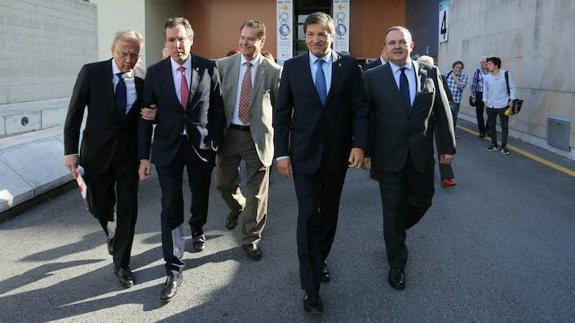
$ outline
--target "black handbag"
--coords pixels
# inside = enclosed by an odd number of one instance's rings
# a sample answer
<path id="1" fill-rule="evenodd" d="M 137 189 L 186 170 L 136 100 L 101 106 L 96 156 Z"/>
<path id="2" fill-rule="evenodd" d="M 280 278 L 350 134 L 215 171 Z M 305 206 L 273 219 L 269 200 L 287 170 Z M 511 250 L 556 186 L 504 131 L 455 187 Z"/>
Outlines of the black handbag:
<path id="1" fill-rule="evenodd" d="M 516 100 L 512 100 L 512 106 L 505 111 L 506 116 L 514 115 L 518 114 L 521 110 L 524 100 L 520 99 L 514 99 Z M 507 88 L 508 95 L 510 96 L 509 80 L 507 71 L 505 71 L 505 77 Z"/>

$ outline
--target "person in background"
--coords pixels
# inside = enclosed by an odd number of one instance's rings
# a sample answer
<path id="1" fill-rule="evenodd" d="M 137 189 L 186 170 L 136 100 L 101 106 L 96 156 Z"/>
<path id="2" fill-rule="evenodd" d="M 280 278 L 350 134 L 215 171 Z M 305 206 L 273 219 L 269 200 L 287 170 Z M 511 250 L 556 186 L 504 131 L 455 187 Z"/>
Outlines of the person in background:
<path id="1" fill-rule="evenodd" d="M 446 80 L 448 87 L 452 97 L 452 101 L 450 105 L 453 115 L 453 119 L 454 129 L 457 125 L 457 120 L 461 102 L 462 94 L 464 89 L 467 84 L 468 79 L 467 75 L 463 73 L 464 66 L 463 62 L 458 60 L 452 64 L 452 70 L 447 73 Z M 456 135 L 456 139 L 458 138 Z"/>
<path id="2" fill-rule="evenodd" d="M 489 72 L 487 65 L 487 57 L 483 56 L 480 60 L 480 67 L 476 69 L 474 73 L 472 78 L 471 91 L 471 100 L 475 103 L 477 123 L 479 133 L 478 136 L 480 138 L 484 138 L 487 132 L 489 120 L 485 123 L 484 115 L 485 105 L 483 101 L 483 81 L 485 77 Z"/>

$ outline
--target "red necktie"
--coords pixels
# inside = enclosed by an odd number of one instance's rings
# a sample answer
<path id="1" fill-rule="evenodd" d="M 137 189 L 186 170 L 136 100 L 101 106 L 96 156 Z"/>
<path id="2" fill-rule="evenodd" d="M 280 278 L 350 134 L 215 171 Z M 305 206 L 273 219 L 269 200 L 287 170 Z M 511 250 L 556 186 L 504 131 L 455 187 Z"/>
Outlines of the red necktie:
<path id="1" fill-rule="evenodd" d="M 239 109 L 239 119 L 243 124 L 247 124 L 249 121 L 249 111 L 251 96 L 252 89 L 251 74 L 251 62 L 246 62 L 246 69 L 242 83 L 241 89 Z"/>
<path id="2" fill-rule="evenodd" d="M 180 102 L 184 110 L 186 110 L 188 100 L 189 96 L 189 88 L 187 80 L 185 74 L 185 69 L 187 69 L 183 66 L 179 66 L 177 70 L 181 72 L 180 93 Z"/>

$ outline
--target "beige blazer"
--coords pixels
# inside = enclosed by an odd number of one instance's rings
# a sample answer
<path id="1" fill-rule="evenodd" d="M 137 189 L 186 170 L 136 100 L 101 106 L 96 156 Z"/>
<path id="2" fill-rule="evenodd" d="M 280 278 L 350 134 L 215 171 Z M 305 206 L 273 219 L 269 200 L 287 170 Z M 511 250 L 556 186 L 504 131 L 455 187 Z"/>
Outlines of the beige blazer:
<path id="1" fill-rule="evenodd" d="M 272 117 L 274 108 L 277 97 L 281 75 L 281 66 L 263 57 L 261 64 L 257 67 L 255 80 L 253 88 L 250 109 L 250 130 L 260 161 L 267 166 L 271 166 L 274 154 Z M 221 79 L 226 119 L 226 130 L 229 128 L 232 118 L 233 111 L 235 107 L 238 88 L 238 82 L 241 58 L 239 53 L 232 56 L 218 59 L 216 63 Z"/>

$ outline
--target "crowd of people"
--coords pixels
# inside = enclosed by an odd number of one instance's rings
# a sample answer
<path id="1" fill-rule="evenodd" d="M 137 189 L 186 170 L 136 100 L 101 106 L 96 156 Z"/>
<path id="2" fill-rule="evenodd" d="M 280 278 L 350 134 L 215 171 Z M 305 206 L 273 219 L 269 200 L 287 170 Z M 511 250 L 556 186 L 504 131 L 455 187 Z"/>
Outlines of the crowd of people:
<path id="1" fill-rule="evenodd" d="M 114 271 L 122 287 L 129 288 L 137 282 L 129 266 L 138 208 L 137 193 L 139 181 L 149 177 L 154 163 L 161 190 L 161 236 L 166 275 L 160 294 L 161 301 L 170 301 L 175 295 L 183 279 L 185 243 L 185 217 L 182 178 L 186 169 L 191 196 L 189 224 L 193 251 L 201 253 L 207 242 L 203 229 L 207 219 L 212 172 L 215 167 L 217 188 L 229 209 L 224 225 L 231 231 L 242 221 L 242 245 L 247 257 L 256 261 L 262 258 L 262 234 L 266 224 L 270 170 L 274 162 L 281 175 L 293 178 L 297 200 L 298 215 L 296 239 L 304 311 L 312 313 L 323 313 L 320 287 L 332 279 L 328 259 L 336 233 L 340 198 L 347 169 L 364 167 L 379 184 L 383 209 L 385 247 L 389 266 L 387 277 L 391 288 L 402 290 L 406 285 L 405 267 L 407 262 L 406 231 L 418 222 L 430 207 L 434 191 L 435 147 L 441 168 L 449 169 L 455 150 L 454 126 L 467 80 L 461 61 L 454 62 L 452 71 L 443 76 L 433 63 L 412 60 L 413 43 L 411 33 L 403 26 L 392 26 L 386 32 L 381 54 L 363 73 L 354 58 L 331 49 L 335 33 L 333 18 L 318 11 L 307 17 L 303 26 L 308 52 L 288 60 L 281 67 L 265 55 L 266 27 L 261 21 L 250 19 L 241 24 L 237 48 L 223 58 L 212 60 L 192 54 L 194 32 L 188 20 L 180 17 L 168 18 L 164 25 L 164 59 L 148 67 L 144 80 L 133 73 L 144 43 L 141 34 L 134 30 L 117 31 L 111 49 L 113 59 L 83 65 L 75 84 L 64 128 L 65 165 L 75 177 L 78 166 L 82 165 L 88 190 L 89 211 L 98 219 L 106 235 L 109 253 L 113 256 Z M 507 118 L 502 111 L 515 96 L 514 84 L 497 57 L 484 59 L 472 78 L 472 98 L 476 103 L 480 136 L 488 132 L 492 140 L 488 150 L 497 149 L 495 120 L 498 115 L 503 129 L 502 152 L 507 153 Z M 442 185 L 455 186 L 452 172 L 444 178 L 442 170 Z M 79 146 L 82 122 L 86 109 L 88 113 Z M 487 127 L 483 120 L 483 106 L 488 110 Z M 239 166 L 244 161 L 245 177 L 240 177 Z"/>

